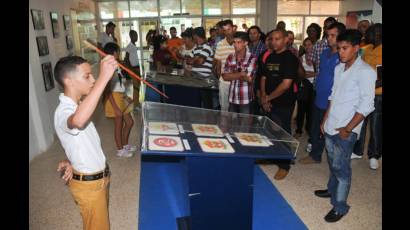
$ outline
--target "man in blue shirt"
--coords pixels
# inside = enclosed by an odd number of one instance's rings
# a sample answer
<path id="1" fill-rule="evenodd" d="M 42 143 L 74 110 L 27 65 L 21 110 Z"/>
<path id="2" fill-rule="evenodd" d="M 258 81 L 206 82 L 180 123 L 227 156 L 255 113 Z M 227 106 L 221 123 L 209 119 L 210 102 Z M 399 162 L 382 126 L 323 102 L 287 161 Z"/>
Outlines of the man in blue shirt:
<path id="1" fill-rule="evenodd" d="M 320 163 L 325 144 L 324 137 L 320 133 L 320 124 L 328 105 L 328 98 L 331 93 L 331 89 L 333 85 L 334 71 L 337 64 L 339 64 L 339 56 L 337 50 L 337 42 L 336 40 L 337 36 L 345 31 L 345 27 L 343 23 L 335 22 L 328 27 L 327 34 L 328 48 L 324 50 L 320 57 L 320 64 L 319 73 L 316 80 L 316 94 L 312 111 L 312 119 L 310 136 L 312 144 L 312 150 L 307 157 L 301 159 L 299 163 L 305 164 Z"/>
<path id="2" fill-rule="evenodd" d="M 347 204 L 347 200 L 350 189 L 352 172 L 351 167 L 351 155 L 355 143 L 359 137 L 364 118 L 374 110 L 374 105 L 376 73 L 371 66 L 363 61 L 358 55 L 360 47 L 361 35 L 360 31 L 350 29 L 337 37 L 338 47 L 338 51 L 341 63 L 336 66 L 334 73 L 334 82 L 329 100 L 329 104 L 321 124 L 321 132 L 325 137 L 325 141 L 330 174 L 326 190 L 317 190 L 314 192 L 316 196 L 324 198 L 329 198 L 333 207 L 324 218 L 328 222 L 336 222 L 346 215 L 350 208 Z"/>

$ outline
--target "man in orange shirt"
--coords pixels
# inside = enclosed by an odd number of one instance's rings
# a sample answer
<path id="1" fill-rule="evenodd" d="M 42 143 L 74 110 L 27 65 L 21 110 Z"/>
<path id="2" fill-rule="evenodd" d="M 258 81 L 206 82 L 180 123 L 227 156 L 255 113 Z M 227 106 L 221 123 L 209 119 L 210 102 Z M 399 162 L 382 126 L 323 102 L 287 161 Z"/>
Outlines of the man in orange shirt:
<path id="1" fill-rule="evenodd" d="M 183 39 L 177 37 L 177 31 L 175 27 L 171 27 L 170 30 L 171 37 L 168 41 L 167 43 L 168 45 L 168 49 L 171 53 L 174 60 L 176 61 L 180 60 L 177 56 L 176 54 L 180 48 L 181 48 L 184 43 Z"/>

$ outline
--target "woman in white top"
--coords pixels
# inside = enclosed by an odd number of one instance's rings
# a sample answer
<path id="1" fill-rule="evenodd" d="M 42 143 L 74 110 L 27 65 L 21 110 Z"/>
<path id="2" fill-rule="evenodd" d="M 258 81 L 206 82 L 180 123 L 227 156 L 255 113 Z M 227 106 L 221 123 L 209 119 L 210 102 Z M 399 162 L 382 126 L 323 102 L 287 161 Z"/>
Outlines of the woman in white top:
<path id="1" fill-rule="evenodd" d="M 311 108 L 313 101 L 313 86 L 314 78 L 316 74 L 312 63 L 307 62 L 306 57 L 312 52 L 313 48 L 313 44 L 310 38 L 306 38 L 303 42 L 303 50 L 300 54 L 300 61 L 302 64 L 305 71 L 305 75 L 303 79 L 300 80 L 298 84 L 297 101 L 298 105 L 296 121 L 297 127 L 294 136 L 297 138 L 302 136 L 305 117 L 306 117 L 306 123 L 305 128 L 308 133 L 310 132 L 311 116 Z"/>

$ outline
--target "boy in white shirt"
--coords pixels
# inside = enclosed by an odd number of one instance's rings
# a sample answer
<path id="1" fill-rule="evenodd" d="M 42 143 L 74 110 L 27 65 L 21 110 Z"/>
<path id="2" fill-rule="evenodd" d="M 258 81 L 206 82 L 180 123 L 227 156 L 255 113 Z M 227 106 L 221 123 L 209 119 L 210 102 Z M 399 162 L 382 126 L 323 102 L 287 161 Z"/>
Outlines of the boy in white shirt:
<path id="1" fill-rule="evenodd" d="M 138 49 L 136 45 L 135 45 L 138 40 L 138 33 L 134 30 L 130 30 L 129 34 L 131 41 L 125 49 L 126 54 L 124 60 L 126 65 L 130 67 L 134 72 L 141 76 L 141 70 L 139 62 L 138 51 Z M 133 98 L 134 102 L 134 107 L 137 107 L 139 102 L 139 90 L 140 82 L 136 80 L 132 79 L 133 85 L 130 95 Z"/>
<path id="2" fill-rule="evenodd" d="M 316 190 L 314 195 L 325 198 L 329 198 L 333 207 L 324 218 L 327 222 L 336 222 L 346 215 L 350 208 L 347 204 L 347 199 L 350 189 L 352 172 L 350 163 L 354 145 L 359 137 L 364 118 L 374 110 L 374 104 L 376 73 L 371 66 L 364 62 L 358 55 L 360 47 L 361 35 L 360 31 L 350 29 L 337 36 L 339 58 L 341 63 L 337 65 L 334 71 L 334 80 L 327 110 L 323 118 L 321 126 L 321 131 L 325 138 L 330 174 L 326 190 Z"/>
<path id="3" fill-rule="evenodd" d="M 110 229 L 108 210 L 108 200 L 110 176 L 109 169 L 101 145 L 101 141 L 93 123 L 90 119 L 97 105 L 105 87 L 113 75 L 113 73 L 117 68 L 117 62 L 113 56 L 107 56 L 101 61 L 99 78 L 95 80 L 91 72 L 91 67 L 84 58 L 76 56 L 68 56 L 60 59 L 56 64 L 54 72 L 56 81 L 63 87 L 64 91 L 59 97 L 60 103 L 55 111 L 54 124 L 57 135 L 71 165 L 66 161 L 59 164 L 59 172 L 65 166 L 67 169 L 63 178 L 67 181 L 72 195 L 76 203 L 79 207 L 83 221 L 83 229 L 92 229 L 105 230 Z"/>

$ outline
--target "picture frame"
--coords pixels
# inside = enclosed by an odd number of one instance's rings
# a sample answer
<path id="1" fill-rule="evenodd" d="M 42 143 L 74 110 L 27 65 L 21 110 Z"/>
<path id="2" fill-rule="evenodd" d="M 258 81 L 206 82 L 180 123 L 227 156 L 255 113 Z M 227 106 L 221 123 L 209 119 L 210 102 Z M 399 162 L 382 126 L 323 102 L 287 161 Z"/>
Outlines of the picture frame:
<path id="1" fill-rule="evenodd" d="M 51 62 L 47 62 L 42 64 L 42 68 L 44 84 L 46 92 L 49 91 L 55 87 L 54 85 L 54 81 L 53 77 L 52 68 Z"/>
<path id="2" fill-rule="evenodd" d="M 43 11 L 34 9 L 31 9 L 32 20 L 33 22 L 34 30 L 41 30 L 45 29 L 44 17 L 43 16 Z"/>
<path id="3" fill-rule="evenodd" d="M 64 29 L 65 30 L 69 30 L 71 28 L 71 24 L 70 17 L 69 15 L 63 15 Z"/>
<path id="4" fill-rule="evenodd" d="M 66 42 L 67 50 L 71 50 L 73 47 L 72 37 L 69 35 L 67 35 L 66 38 Z"/>
<path id="5" fill-rule="evenodd" d="M 39 36 L 37 37 L 36 38 L 37 44 L 39 56 L 44 56 L 49 54 L 49 52 L 47 38 L 46 36 Z"/>
<path id="6" fill-rule="evenodd" d="M 58 17 L 58 13 L 54 12 L 50 12 L 51 24 L 52 24 L 53 38 L 58 38 L 59 36 L 59 32 Z"/>

